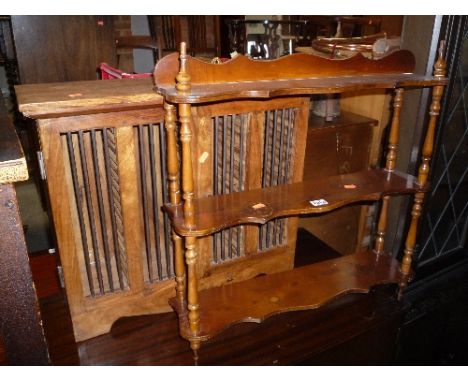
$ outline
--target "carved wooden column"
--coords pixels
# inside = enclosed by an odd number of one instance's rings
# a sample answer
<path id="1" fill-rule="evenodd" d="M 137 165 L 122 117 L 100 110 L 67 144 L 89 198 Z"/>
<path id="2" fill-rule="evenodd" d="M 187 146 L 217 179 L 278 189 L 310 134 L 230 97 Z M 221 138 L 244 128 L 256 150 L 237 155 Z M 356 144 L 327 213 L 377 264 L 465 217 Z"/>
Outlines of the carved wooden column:
<path id="1" fill-rule="evenodd" d="M 165 123 L 167 147 L 167 172 L 170 203 L 177 206 L 181 201 L 180 193 L 179 164 L 177 152 L 176 125 L 176 111 L 173 105 L 166 103 L 164 104 L 165 116 Z M 176 295 L 179 302 L 182 306 L 185 300 L 185 267 L 182 238 L 172 228 L 171 234 L 174 250 L 174 266 L 176 285 Z"/>
<path id="2" fill-rule="evenodd" d="M 426 186 L 429 172 L 429 163 L 432 155 L 434 142 L 436 124 L 440 109 L 440 101 L 444 90 L 444 86 L 434 86 L 432 92 L 432 101 L 429 110 L 429 123 L 422 150 L 422 158 L 418 173 L 418 182 L 422 187 Z M 415 194 L 411 215 L 411 221 L 405 245 L 404 256 L 402 262 L 402 272 L 406 275 L 410 274 L 413 254 L 416 241 L 418 226 L 425 194 L 421 192 Z M 446 70 L 446 64 L 443 58 L 444 42 L 443 40 L 440 45 L 438 59 L 434 66 L 434 76 L 440 78 L 445 76 Z"/>
<path id="3" fill-rule="evenodd" d="M 194 188 L 191 141 L 192 141 L 191 120 L 191 108 L 190 104 L 179 104 L 180 138 L 182 149 L 182 179 L 184 222 L 187 227 L 194 226 L 194 208 L 193 204 Z M 187 303 L 189 323 L 191 334 L 195 336 L 198 332 L 199 328 L 198 282 L 196 272 L 197 257 L 196 238 L 188 236 L 185 239 L 185 256 L 187 267 L 188 278 L 187 293 Z M 176 88 L 179 94 L 187 94 L 191 91 L 190 77 L 187 71 L 186 62 L 187 56 L 185 43 L 181 43 L 180 62 L 180 69 L 176 79 Z M 200 346 L 200 340 L 190 340 L 191 347 L 194 353 L 195 362 L 197 362 L 198 356 L 197 352 Z"/>
<path id="4" fill-rule="evenodd" d="M 396 89 L 393 104 L 393 113 L 389 137 L 388 150 L 385 169 L 390 172 L 395 171 L 399 135 L 400 121 L 400 115 L 403 98 L 404 89 L 401 88 Z M 383 199 L 378 223 L 377 236 L 375 243 L 374 250 L 376 253 L 381 254 L 384 252 L 384 243 L 386 231 L 386 227 L 388 218 L 388 211 L 390 196 L 384 196 Z"/>

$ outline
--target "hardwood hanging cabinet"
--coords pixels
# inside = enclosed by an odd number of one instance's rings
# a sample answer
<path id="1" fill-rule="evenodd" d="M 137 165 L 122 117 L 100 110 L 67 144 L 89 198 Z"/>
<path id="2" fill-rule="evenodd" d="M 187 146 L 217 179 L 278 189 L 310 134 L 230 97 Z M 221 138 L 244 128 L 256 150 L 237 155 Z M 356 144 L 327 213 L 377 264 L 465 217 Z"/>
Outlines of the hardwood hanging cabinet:
<path id="1" fill-rule="evenodd" d="M 349 293 L 366 293 L 377 284 L 398 283 L 402 290 L 411 277 L 411 262 L 424 195 L 428 190 L 427 179 L 441 97 L 446 83 L 442 43 L 433 78 L 414 74 L 415 60 L 411 52 L 400 50 L 375 61 L 359 54 L 347 59 L 333 60 L 305 54 L 295 54 L 271 61 L 253 61 L 241 55 L 223 64 L 209 64 L 188 56 L 183 42 L 180 52 L 165 57 L 155 66 L 154 77 L 157 92 L 164 97 L 167 162 L 168 200 L 163 207 L 171 221 L 176 294 L 169 302 L 178 315 L 181 336 L 189 341 L 196 361 L 201 342 L 240 322 L 260 322 L 272 315 L 283 312 L 317 308 L 337 297 Z M 302 181 L 307 126 L 311 95 L 337 93 L 366 89 L 392 89 L 394 94 L 385 168 L 372 168 L 354 173 Z M 374 247 L 351 255 L 292 269 L 298 215 L 323 213 L 359 201 L 382 201 Z M 399 119 L 405 88 L 432 87 L 428 127 L 422 150 L 421 163 L 417 177 L 395 170 L 399 131 Z M 400 264 L 396 257 L 383 252 L 389 201 L 391 194 L 414 194 L 414 201 L 404 255 Z M 223 261 L 228 250 L 235 257 L 246 251 L 254 261 L 237 263 L 237 271 L 244 275 L 236 282 L 205 285 L 207 253 L 211 253 L 213 262 Z M 270 274 L 258 278 L 262 262 L 269 262 L 275 254 Z"/>

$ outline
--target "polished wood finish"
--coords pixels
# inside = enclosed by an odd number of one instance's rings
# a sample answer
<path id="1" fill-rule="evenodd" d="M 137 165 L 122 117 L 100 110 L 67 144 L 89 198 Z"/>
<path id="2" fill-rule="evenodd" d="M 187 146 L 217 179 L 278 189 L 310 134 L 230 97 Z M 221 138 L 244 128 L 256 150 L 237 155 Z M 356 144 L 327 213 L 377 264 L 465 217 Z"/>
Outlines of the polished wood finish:
<path id="1" fill-rule="evenodd" d="M 162 105 L 163 99 L 152 90 L 153 85 L 151 77 L 142 79 L 133 79 L 129 81 L 82 81 L 66 83 L 37 84 L 33 85 L 22 85 L 17 87 L 17 96 L 19 109 L 26 117 L 37 119 L 89 114 L 144 108 L 153 108 Z"/>
<path id="2" fill-rule="evenodd" d="M 182 239 L 173 232 L 173 247 L 160 235 L 160 241 L 167 244 L 157 247 L 150 240 L 156 241 L 153 227 L 143 224 L 144 206 L 152 206 L 152 197 L 147 197 L 144 203 L 140 185 L 142 157 L 139 141 L 144 144 L 145 175 L 148 179 L 146 188 L 156 190 L 158 203 L 171 202 L 176 204 L 180 202 L 179 178 L 168 177 L 167 181 L 175 187 L 173 192 L 168 192 L 168 200 L 164 199 L 165 187 L 162 166 L 169 165 L 162 159 L 165 154 L 164 139 L 171 140 L 172 134 L 162 134 L 162 138 L 153 137 L 153 150 L 149 149 L 150 135 L 143 132 L 140 137 L 134 137 L 129 130 L 144 130 L 151 124 L 158 126 L 164 119 L 163 98 L 152 90 L 151 79 L 120 81 L 87 81 L 56 84 L 20 85 L 18 89 L 21 111 L 29 117 L 36 119 L 47 173 L 47 186 L 51 202 L 52 212 L 76 340 L 81 341 L 108 332 L 116 319 L 125 316 L 169 311 L 168 298 L 175 295 L 173 276 L 149 283 L 138 278 L 142 274 L 147 278 L 148 267 L 146 253 L 159 256 L 164 267 L 174 264 L 174 275 L 180 282 L 179 294 L 185 294 L 185 262 Z M 295 228 L 291 221 L 284 226 L 288 233 L 287 248 L 274 248 L 264 253 L 264 258 L 250 256 L 257 248 L 258 234 L 249 242 L 240 258 L 227 259 L 219 264 L 212 264 L 211 244 L 208 240 L 208 250 L 203 250 L 201 239 L 198 244 L 199 262 L 196 270 L 201 278 L 199 285 L 202 289 L 242 280 L 264 273 L 276 272 L 292 268 L 294 259 Z M 116 248 L 109 242 L 109 256 L 114 258 L 114 247 L 117 253 L 126 254 L 128 269 L 124 263 L 121 272 L 114 273 L 114 286 L 122 290 L 107 291 L 104 295 L 91 296 L 86 267 L 87 263 L 82 241 L 83 231 L 88 239 L 88 252 L 94 245 L 91 239 L 94 232 L 97 245 L 105 253 L 106 241 L 100 238 L 103 232 L 99 215 L 105 216 L 104 222 L 107 227 L 107 240 L 116 243 Z M 70 132 L 75 150 L 77 183 L 81 188 L 83 219 L 80 223 L 66 137 Z M 109 213 L 111 200 L 104 202 L 103 214 L 99 210 L 99 192 L 94 180 L 101 182 L 101 193 L 106 200 L 108 179 L 113 182 L 112 193 L 117 237 L 113 237 Z M 83 135 L 83 145 L 90 181 L 86 188 L 81 171 L 78 135 Z M 211 184 L 211 179 L 203 167 L 194 166 L 195 184 Z M 85 189 L 89 189 L 94 212 L 94 230 L 89 223 L 89 216 L 86 210 Z M 115 274 L 122 273 L 123 281 L 127 272 L 133 273 L 131 285 L 119 284 Z M 204 138 L 206 147 L 212 145 L 212 135 L 203 138 L 197 131 L 193 131 L 192 139 L 201 142 Z M 197 112 L 201 119 L 223 111 L 199 108 Z M 102 149 L 102 128 L 107 128 L 108 154 Z M 249 148 L 246 160 L 260 162 L 260 156 Z M 275 108 L 275 104 L 263 103 L 257 106 L 259 116 L 268 108 Z M 95 275 L 95 265 L 89 263 L 97 292 L 100 282 Z M 175 114 L 172 123 L 167 118 L 165 128 L 177 130 Z M 157 209 L 161 231 L 166 225 L 163 214 Z M 154 185 L 150 183 L 152 163 L 157 168 Z M 258 174 L 250 173 L 245 180 L 253 186 L 252 178 L 258 181 Z M 178 171 L 178 149 L 170 157 Z M 106 274 L 104 255 L 100 252 L 102 276 Z M 96 134 L 96 156 L 92 149 L 92 131 Z M 197 186 L 195 196 L 205 196 L 207 191 Z M 295 179 L 299 176 L 303 167 L 299 166 L 293 170 Z M 151 220 L 155 214 L 147 209 L 146 217 Z M 245 141 L 253 143 L 252 136 L 248 133 Z M 103 169 L 108 160 L 109 174 Z M 180 254 L 171 260 L 173 250 Z M 301 158 L 293 158 L 297 164 L 301 164 Z M 295 100 L 290 106 L 297 106 L 299 101 Z M 119 264 L 112 263 L 111 271 Z M 198 122 L 194 115 L 191 123 Z M 98 164 L 98 172 L 92 164 Z M 122 207 L 129 212 L 123 214 Z M 171 236 L 168 222 L 169 241 Z"/>
<path id="3" fill-rule="evenodd" d="M 342 112 L 352 112 L 372 118 L 377 121 L 377 125 L 372 129 L 370 151 L 367 165 L 373 167 L 381 165 L 382 149 L 382 141 L 390 118 L 391 104 L 391 93 L 384 89 L 373 89 L 364 91 L 356 91 L 345 93 L 340 95 L 340 107 Z M 357 240 L 357 251 L 367 248 L 373 239 L 374 231 L 374 206 L 364 205 L 361 209 L 359 220 Z"/>
<path id="4" fill-rule="evenodd" d="M 359 54 L 347 59 L 334 60 L 307 54 L 293 54 L 272 61 L 252 60 L 242 55 L 240 55 L 222 64 L 210 64 L 205 61 L 190 57 L 187 58 L 187 65 L 190 71 L 191 80 L 192 84 L 204 84 L 205 91 L 209 91 L 210 87 L 205 87 L 209 84 L 224 84 L 226 94 L 231 90 L 226 87 L 225 81 L 234 87 L 242 85 L 241 81 L 274 81 L 266 84 L 265 89 L 271 88 L 275 80 L 298 79 L 350 76 L 368 75 L 382 73 L 390 74 L 413 73 L 415 64 L 414 57 L 409 51 L 401 50 L 379 60 L 370 60 Z M 160 91 L 175 85 L 175 79 L 179 70 L 177 54 L 172 54 L 157 63 L 154 72 L 155 82 Z M 280 83 L 276 86 L 287 89 L 291 88 L 290 83 Z M 243 87 L 253 89 L 261 84 L 257 83 L 251 83 Z M 307 82 L 300 85 L 303 87 L 307 86 Z M 193 97 L 190 102 L 196 102 Z M 340 79 L 345 81 L 345 77 Z"/>
<path id="5" fill-rule="evenodd" d="M 245 323 L 233 326 L 228 331 L 205 343 L 199 352 L 199 365 L 289 365 L 390 364 L 393 360 L 398 329 L 404 305 L 397 302 L 392 296 L 394 289 L 379 288 L 367 294 L 351 294 L 335 300 L 318 310 L 285 313 L 271 317 L 261 324 Z M 178 335 L 178 320 L 174 313 L 122 318 L 115 323 L 110 333 L 78 343 L 74 341 L 71 321 L 65 296 L 60 293 L 40 300 L 42 314 L 52 362 L 56 365 L 190 365 L 194 363 L 187 342 Z M 296 258 L 301 265 L 324 259 L 309 256 L 312 249 L 329 259 L 339 255 L 303 231 L 299 231 Z M 38 279 L 38 287 L 42 282 Z"/>
<path id="6" fill-rule="evenodd" d="M 349 293 L 367 293 L 371 287 L 377 284 L 397 283 L 402 280 L 403 275 L 399 269 L 399 263 L 389 256 L 380 256 L 367 252 L 345 256 L 298 268 L 292 271 L 282 272 L 220 287 L 205 290 L 199 293 L 200 315 L 200 330 L 195 333 L 189 328 L 188 321 L 184 310 L 180 311 L 180 306 L 176 300 L 172 305 L 179 315 L 181 336 L 191 341 L 195 339 L 204 340 L 214 336 L 234 324 L 242 322 L 253 322 L 260 323 L 272 315 L 284 312 L 316 308 L 323 305 L 329 301 Z M 356 277 L 357 268 L 360 276 Z"/>
<path id="7" fill-rule="evenodd" d="M 212 221 L 194 235 L 202 209 L 196 204 L 224 200 L 237 202 L 250 194 L 259 197 L 248 201 L 245 207 L 256 206 L 254 218 L 263 223 L 276 216 L 328 210 L 305 203 L 316 194 L 305 190 L 302 180 L 310 95 L 314 92 L 344 89 L 359 90 L 366 86 L 395 86 L 402 77 L 408 86 L 427 86 L 445 84 L 445 78 L 420 77 L 409 74 L 371 74 L 361 77 L 340 76 L 338 83 L 331 77 L 315 78 L 310 68 L 291 70 L 304 75 L 305 79 L 273 80 L 251 82 L 252 72 L 248 70 L 234 78 L 245 78 L 244 82 L 224 84 L 220 82 L 208 85 L 195 81 L 225 65 L 200 64 L 190 57 L 185 57 L 186 69 L 179 74 L 178 60 L 168 57 L 160 61 L 155 79 L 168 79 L 173 72 L 172 86 L 164 87 L 160 93 L 176 95 L 166 101 L 166 113 L 163 109 L 163 97 L 153 92 L 150 80 L 101 81 L 18 88 L 23 91 L 23 110 L 39 120 L 38 124 L 46 165 L 54 219 L 76 339 L 82 340 L 107 332 L 115 320 L 123 316 L 168 312 L 167 299 L 176 296 L 175 275 L 178 279 L 179 300 L 190 300 L 192 332 L 200 330 L 198 295 L 201 291 L 254 278 L 263 273 L 268 274 L 290 270 L 293 265 L 298 217 L 288 217 L 281 228 L 287 240 L 279 245 L 260 250 L 260 229 L 247 221 L 229 221 L 229 225 L 246 223 L 244 240 L 232 251 L 233 257 L 215 261 L 210 234 L 225 227 L 225 221 L 213 228 Z M 377 200 L 385 193 L 426 191 L 412 176 L 381 170 L 370 170 L 355 174 L 332 179 L 314 180 L 309 186 L 320 184 L 316 196 L 328 200 L 330 210 L 341 204 L 361 200 Z M 106 211 L 99 221 L 99 186 L 95 179 L 102 182 L 102 193 L 121 197 L 118 201 L 103 203 L 115 212 L 117 237 L 114 246 L 122 255 L 125 280 L 120 290 L 108 291 L 98 274 L 96 258 L 104 262 L 104 256 L 88 249 L 105 248 L 104 227 L 111 219 Z M 186 230 L 185 255 L 181 237 L 171 232 L 177 259 L 170 260 L 171 246 L 157 247 L 156 225 L 152 221 L 165 225 L 165 218 L 156 206 L 156 200 L 174 211 L 181 222 L 178 234 Z M 280 183 L 262 184 L 263 157 L 268 155 L 272 163 L 285 154 L 272 150 L 282 140 L 289 143 L 289 172 Z M 222 161 L 229 174 L 242 163 L 246 170 L 230 183 L 241 185 L 223 194 L 213 190 L 214 171 Z M 233 159 L 230 163 L 214 153 L 214 147 L 213 126 L 229 133 L 234 144 L 225 150 Z M 397 62 L 397 67 L 410 71 L 413 61 L 402 62 L 407 53 L 380 59 L 377 65 L 368 63 L 369 70 L 386 70 Z M 175 271 L 164 273 L 161 279 L 153 280 L 148 263 L 153 255 L 165 257 L 159 265 L 174 265 Z M 291 109 L 292 122 L 283 126 L 275 111 Z M 93 134 L 109 139 L 107 155 L 104 142 L 97 145 L 98 154 L 93 153 Z M 161 128 L 165 117 L 167 135 L 162 134 L 159 140 L 152 139 L 150 128 Z M 298 57 L 276 61 L 281 68 L 310 59 Z M 365 58 L 343 60 L 340 65 L 351 69 Z M 182 125 L 179 132 L 181 140 L 177 143 L 175 117 L 177 107 Z M 270 200 L 275 201 L 276 215 L 263 213 Z M 279 196 L 298 201 L 298 205 L 282 205 Z M 92 297 L 89 279 L 101 289 Z M 292 132 L 289 138 L 279 132 L 279 125 Z M 243 219 L 252 215 L 250 211 L 232 214 Z M 300 188 L 305 199 L 299 200 L 292 191 Z M 103 162 L 110 161 L 109 175 L 102 170 Z M 185 280 L 182 262 L 184 258 L 189 264 Z M 222 124 L 239 115 L 227 130 Z M 244 147 L 239 143 L 238 132 L 244 132 Z M 370 187 L 363 193 L 358 182 L 363 182 Z M 161 147 L 168 146 L 166 164 Z M 180 170 L 177 156 L 181 155 L 182 173 L 176 174 Z M 388 190 L 371 185 L 373 179 Z M 211 89 L 200 96 L 198 90 L 206 87 Z M 227 101 L 200 103 L 207 99 Z M 264 63 L 271 73 L 273 63 Z M 73 155 L 77 163 L 75 172 L 72 163 Z M 178 77 L 178 91 L 175 87 L 174 77 Z M 189 294 L 181 290 L 182 286 L 190 289 Z M 323 66 L 324 61 L 318 61 L 315 66 Z M 198 348 L 196 336 L 192 347 Z M 169 62 L 177 68 L 167 68 Z M 49 96 L 40 95 L 43 89 Z M 207 236 L 195 240 L 196 235 Z M 238 100 L 239 96 L 252 98 Z M 276 194 L 273 190 L 286 190 Z M 270 123 L 269 132 L 264 129 Z"/>
<path id="8" fill-rule="evenodd" d="M 186 239 L 186 257 L 189 268 L 186 304 L 181 304 L 179 298 L 171 301 L 179 317 L 181 335 L 190 341 L 196 364 L 201 340 L 205 340 L 238 322 L 249 321 L 258 322 L 272 314 L 282 311 L 317 308 L 338 295 L 354 291 L 367 290 L 373 285 L 381 283 L 405 283 L 408 273 L 399 269 L 399 263 L 390 257 L 382 265 L 382 272 L 374 270 L 368 286 L 362 289 L 353 282 L 365 282 L 366 267 L 361 261 L 361 252 L 342 258 L 350 267 L 351 279 L 338 272 L 340 278 L 334 279 L 332 270 L 341 260 L 279 273 L 198 292 L 198 275 L 189 269 L 196 266 L 197 256 L 195 247 L 196 237 L 214 234 L 218 231 L 241 224 L 265 224 L 276 218 L 329 211 L 354 202 L 380 199 L 394 193 L 422 193 L 426 191 L 424 183 L 409 175 L 396 173 L 395 166 L 402 87 L 442 87 L 448 80 L 442 77 L 423 77 L 410 73 L 414 68 L 414 58 L 410 52 L 398 51 L 380 60 L 370 60 L 359 55 L 343 60 L 332 60 L 301 54 L 294 55 L 267 62 L 254 61 L 241 56 L 223 64 L 207 64 L 186 56 L 185 44 L 181 43 L 181 56 L 171 55 L 160 61 L 154 71 L 156 89 L 168 102 L 178 104 L 181 130 L 184 199 L 179 205 L 165 204 L 164 209 L 170 216 L 174 230 Z M 258 101 L 274 99 L 284 109 L 292 96 L 342 92 L 377 88 L 383 89 L 396 88 L 393 123 L 390 131 L 388 161 L 385 169 L 376 169 L 301 183 L 303 161 L 300 165 L 300 176 L 289 184 L 266 184 L 265 179 L 270 165 L 272 174 L 276 156 L 272 155 L 261 164 L 263 174 L 262 188 L 229 193 L 193 198 L 193 174 L 191 141 L 190 116 L 192 107 L 209 107 L 213 104 L 227 105 L 234 100 L 246 110 Z M 386 198 L 379 224 L 379 236 L 376 246 L 376 254 L 365 252 L 372 262 L 381 257 L 388 205 Z M 265 126 L 265 143 L 269 140 L 267 129 L 270 123 L 270 112 L 263 116 L 256 115 L 257 129 Z M 306 119 L 301 119 L 294 127 L 296 131 L 306 132 L 309 106 L 306 102 L 298 109 L 300 113 L 306 110 Z M 305 150 L 304 140 L 295 141 L 294 152 L 303 154 Z M 316 290 L 308 281 L 316 277 L 323 277 Z M 274 137 L 278 120 L 275 112 L 274 120 Z M 269 303 L 264 303 L 273 290 L 274 294 Z M 273 307 L 279 300 L 281 306 Z"/>
<path id="9" fill-rule="evenodd" d="M 429 110 L 429 122 L 422 149 L 422 160 L 418 172 L 418 181 L 425 186 L 427 182 L 429 171 L 429 164 L 433 150 L 435 135 L 435 130 L 440 108 L 440 103 L 444 90 L 444 86 L 435 86 L 432 90 L 432 99 Z M 415 194 L 411 215 L 411 221 L 405 244 L 404 256 L 402 260 L 402 269 L 405 274 L 410 274 L 413 254 L 416 241 L 418 226 L 425 194 L 420 192 Z M 446 71 L 446 63 L 443 57 L 445 41 L 442 41 L 439 48 L 439 55 L 434 67 L 434 77 L 439 78 L 444 78 Z"/>
<path id="10" fill-rule="evenodd" d="M 424 76 L 408 74 L 396 74 L 394 75 L 373 75 L 363 76 L 362 80 L 358 81 L 352 77 L 346 78 L 334 77 L 300 80 L 289 79 L 284 82 L 279 82 L 272 80 L 268 80 L 256 82 L 254 87 L 250 84 L 241 82 L 235 85 L 229 86 L 225 84 L 210 84 L 209 86 L 199 85 L 192 85 L 193 92 L 188 95 L 181 95 L 172 90 L 158 90 L 168 101 L 176 103 L 187 102 L 201 103 L 230 100 L 234 98 L 242 99 L 245 98 L 268 98 L 294 95 L 342 93 L 347 91 L 382 88 L 391 89 L 399 87 L 443 86 L 447 83 L 447 79 L 440 79 Z"/>
<path id="11" fill-rule="evenodd" d="M 397 156 L 398 142 L 400 123 L 400 113 L 402 105 L 403 95 L 404 90 L 400 88 L 395 90 L 395 96 L 393 102 L 393 113 L 388 142 L 385 170 L 391 172 L 395 170 Z M 387 223 L 389 203 L 389 196 L 385 195 L 383 199 L 380 212 L 374 248 L 375 252 L 380 254 L 384 252 L 384 243 Z"/>
<path id="12" fill-rule="evenodd" d="M 274 218 L 284 216 L 327 212 L 351 203 L 369 200 L 378 200 L 384 195 L 402 193 L 412 193 L 422 190 L 415 177 L 397 172 L 390 173 L 382 169 L 374 169 L 355 173 L 333 176 L 326 178 L 276 186 L 271 188 L 251 190 L 240 193 L 199 198 L 194 201 L 194 208 L 196 212 L 193 226 L 186 226 L 183 217 L 182 205 L 175 206 L 165 205 L 164 209 L 168 212 L 173 222 L 176 232 L 184 236 L 204 236 L 225 228 L 239 224 L 252 223 L 258 223 L 263 224 Z M 310 202 L 325 199 L 327 204 L 315 206 Z"/>
<path id="13" fill-rule="evenodd" d="M 370 156 L 372 137 L 377 128 L 379 122 L 372 118 L 342 110 L 339 116 L 330 121 L 326 121 L 325 118 L 312 114 L 309 119 L 304 169 L 304 180 L 310 180 L 342 174 L 352 173 L 368 169 Z M 361 217 L 368 204 L 354 204 L 346 206 L 325 214 L 302 216 L 299 221 L 299 226 L 305 229 L 337 251 L 343 254 L 351 254 L 360 249 L 362 232 L 366 223 L 362 221 Z M 340 98 L 340 108 L 343 109 L 343 102 Z"/>
<path id="14" fill-rule="evenodd" d="M 177 152 L 176 121 L 175 107 L 165 102 L 164 106 L 165 114 L 165 122 L 167 149 L 167 166 L 168 188 L 170 204 L 177 205 L 181 202 L 179 172 L 179 164 Z M 183 248 L 183 244 L 182 239 L 172 228 L 171 235 L 174 248 L 174 253 L 176 289 L 176 295 L 181 304 L 184 299 L 185 287 L 185 279 L 186 281 Z"/>

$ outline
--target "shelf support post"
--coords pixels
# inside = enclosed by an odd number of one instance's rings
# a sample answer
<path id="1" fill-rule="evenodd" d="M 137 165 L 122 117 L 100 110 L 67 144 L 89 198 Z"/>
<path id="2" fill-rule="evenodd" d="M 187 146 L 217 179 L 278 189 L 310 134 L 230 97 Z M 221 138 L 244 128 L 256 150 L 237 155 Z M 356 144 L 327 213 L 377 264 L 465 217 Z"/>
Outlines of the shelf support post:
<path id="1" fill-rule="evenodd" d="M 427 182 L 429 171 L 429 163 L 432 157 L 435 134 L 435 129 L 440 109 L 440 102 L 444 89 L 443 85 L 433 86 L 432 95 L 432 99 L 429 110 L 429 119 L 428 126 L 422 150 L 422 158 L 418 173 L 418 182 L 421 187 L 425 187 Z M 409 276 L 411 269 L 412 260 L 415 246 L 419 220 L 425 195 L 423 191 L 415 194 L 411 215 L 411 221 L 405 244 L 404 256 L 402 262 L 401 270 L 404 275 Z M 439 55 L 434 67 L 434 76 L 440 78 L 445 76 L 446 72 L 446 64 L 443 55 L 445 41 L 441 41 L 439 49 Z"/>
<path id="2" fill-rule="evenodd" d="M 400 114 L 403 101 L 403 97 L 404 89 L 402 88 L 395 89 L 395 94 L 393 102 L 393 113 L 389 137 L 388 150 L 386 158 L 386 163 L 385 170 L 391 172 L 395 170 L 396 164 L 399 135 L 400 125 Z M 384 254 L 384 243 L 388 216 L 388 212 L 390 196 L 387 195 L 383 197 L 381 209 L 379 217 L 378 225 L 374 250 L 377 254 Z"/>
<path id="3" fill-rule="evenodd" d="M 194 186 L 191 143 L 192 139 L 191 122 L 191 108 L 190 104 L 179 104 L 178 108 L 180 125 L 180 138 L 182 149 L 182 179 L 184 223 L 188 227 L 194 226 L 194 207 L 193 202 L 194 190 Z M 187 266 L 188 279 L 187 288 L 187 302 L 188 316 L 190 331 L 193 337 L 190 341 L 191 350 L 193 350 L 195 363 L 197 363 L 198 357 L 198 350 L 200 346 L 200 341 L 195 337 L 199 330 L 199 323 L 198 284 L 196 269 L 197 259 L 198 256 L 196 238 L 188 235 L 185 239 L 185 259 Z M 179 94 L 189 94 L 191 89 L 190 76 L 187 71 L 187 61 L 186 44 L 182 41 L 180 53 L 180 69 L 176 79 L 176 89 Z"/>
<path id="4" fill-rule="evenodd" d="M 165 118 L 165 123 L 167 147 L 167 165 L 169 196 L 171 205 L 176 205 L 180 204 L 181 200 L 180 192 L 179 163 L 177 152 L 176 125 L 176 111 L 174 105 L 164 102 Z M 176 295 L 179 302 L 182 306 L 185 300 L 185 266 L 182 239 L 172 228 L 171 233 L 171 238 L 173 242 L 174 252 L 174 266 L 176 286 Z"/>

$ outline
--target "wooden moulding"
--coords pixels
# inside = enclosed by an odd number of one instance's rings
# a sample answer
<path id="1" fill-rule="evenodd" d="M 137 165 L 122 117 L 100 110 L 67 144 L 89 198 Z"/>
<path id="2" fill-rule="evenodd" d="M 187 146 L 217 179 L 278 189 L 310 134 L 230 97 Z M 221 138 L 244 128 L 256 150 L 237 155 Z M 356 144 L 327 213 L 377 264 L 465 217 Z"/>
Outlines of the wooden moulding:
<path id="1" fill-rule="evenodd" d="M 81 81 L 61 83 L 39 84 L 20 85 L 15 87 L 20 112 L 30 118 L 40 119 L 108 112 L 152 108 L 156 106 L 161 106 L 163 102 L 162 97 L 154 92 L 152 78 L 142 79 L 97 81 Z"/>
<path id="2" fill-rule="evenodd" d="M 187 65 L 192 84 L 208 84 L 245 81 L 257 81 L 281 79 L 292 79 L 314 77 L 347 76 L 359 76 L 363 74 L 388 73 L 413 73 L 415 66 L 415 59 L 412 53 L 406 50 L 400 50 L 381 59 L 375 60 L 368 59 L 359 54 L 347 59 L 330 59 L 307 54 L 295 54 L 282 57 L 278 59 L 266 61 L 258 60 L 252 60 L 242 55 L 238 55 L 234 58 L 224 63 L 214 65 L 192 57 L 187 57 Z M 175 53 L 165 57 L 157 63 L 154 72 L 154 79 L 157 87 L 174 87 L 179 68 L 179 54 Z"/>
<path id="3" fill-rule="evenodd" d="M 418 87 L 441 85 L 446 84 L 446 79 L 412 74 L 414 69 L 414 57 L 410 51 L 400 50 L 378 60 L 367 59 L 360 54 L 344 60 L 333 60 L 306 54 L 296 54 L 269 61 L 253 61 L 241 55 L 223 64 L 210 64 L 191 57 L 187 57 L 187 65 L 191 80 L 191 91 L 183 93 L 177 92 L 174 82 L 178 69 L 178 54 L 164 57 L 156 66 L 154 73 L 156 89 L 167 101 L 177 103 L 201 103 L 246 98 L 269 98 L 290 95 L 341 93 L 347 91 L 375 88 Z"/>
<path id="4" fill-rule="evenodd" d="M 424 190 L 419 186 L 415 177 L 395 171 L 391 172 L 381 169 L 372 169 L 366 171 L 334 176 L 323 179 L 305 181 L 263 189 L 258 189 L 224 195 L 211 196 L 194 200 L 194 226 L 190 227 L 185 226 L 181 204 L 175 206 L 167 204 L 163 207 L 168 213 L 175 229 L 178 234 L 184 236 L 204 236 L 235 225 L 250 223 L 263 224 L 276 217 L 327 212 L 354 202 L 373 200 L 378 200 L 384 195 L 400 193 L 412 193 Z"/>
<path id="5" fill-rule="evenodd" d="M 380 255 L 367 251 L 317 263 L 291 270 L 249 280 L 200 291 L 199 296 L 200 327 L 197 334 L 193 335 L 190 331 L 185 310 L 175 298 L 171 299 L 170 304 L 178 312 L 181 336 L 190 340 L 206 340 L 235 324 L 243 322 L 249 322 L 260 323 L 269 317 L 280 313 L 317 308 L 338 297 L 351 293 L 368 293 L 373 286 L 380 284 L 399 283 L 404 277 L 400 270 L 398 261 L 389 256 Z"/>

